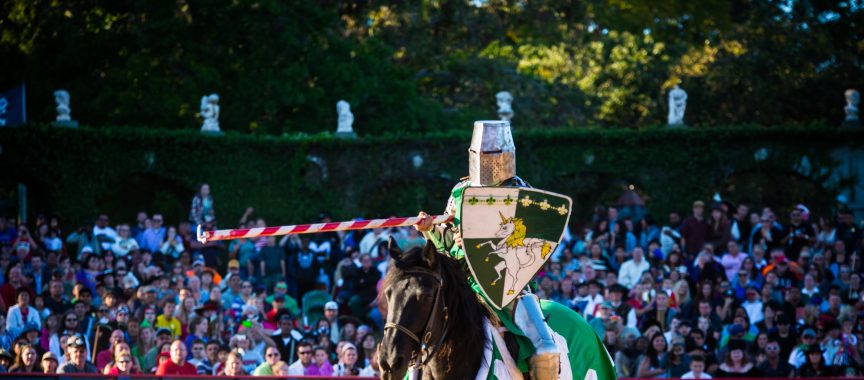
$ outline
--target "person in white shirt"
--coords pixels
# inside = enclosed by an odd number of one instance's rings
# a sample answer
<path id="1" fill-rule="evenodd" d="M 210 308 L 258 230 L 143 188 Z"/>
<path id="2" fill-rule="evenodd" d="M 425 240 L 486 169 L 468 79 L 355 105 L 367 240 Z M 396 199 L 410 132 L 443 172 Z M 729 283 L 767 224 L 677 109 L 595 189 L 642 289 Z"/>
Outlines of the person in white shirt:
<path id="1" fill-rule="evenodd" d="M 288 376 L 302 376 L 306 375 L 306 370 L 313 365 L 313 348 L 311 344 L 307 342 L 300 342 L 297 347 L 298 360 L 291 364 L 288 369 Z"/>
<path id="2" fill-rule="evenodd" d="M 705 368 L 705 358 L 701 355 L 693 355 L 689 366 L 691 370 L 683 375 L 682 375 L 681 379 L 711 379 L 712 377 L 706 373 L 703 372 Z"/>
<path id="3" fill-rule="evenodd" d="M 17 304 L 9 308 L 6 317 L 6 330 L 13 336 L 19 336 L 21 333 L 29 328 L 34 328 L 38 331 L 41 331 L 41 318 L 38 310 L 30 305 L 30 294 L 27 288 L 21 287 L 16 292 Z"/>
<path id="4" fill-rule="evenodd" d="M 745 310 L 751 323 L 754 324 L 761 322 L 764 318 L 763 309 L 763 304 L 759 296 L 759 292 L 756 287 L 751 285 L 747 289 L 745 294 L 747 299 L 742 304 L 742 306 Z"/>
<path id="5" fill-rule="evenodd" d="M 139 246 L 136 240 L 131 237 L 129 224 L 122 224 L 118 226 L 118 237 L 111 247 L 111 251 L 118 257 L 124 257 L 130 253 L 128 252 L 139 250 Z"/>
<path id="6" fill-rule="evenodd" d="M 94 237 L 101 243 L 101 247 L 103 251 L 109 251 L 112 249 L 112 245 L 118 240 L 119 236 L 117 232 L 109 226 L 109 220 L 107 215 L 102 214 L 98 216 L 94 224 L 93 233 Z"/>
<path id="7" fill-rule="evenodd" d="M 641 278 L 642 274 L 650 268 L 650 264 L 644 259 L 644 253 L 641 247 L 635 247 L 632 252 L 632 259 L 627 261 L 622 264 L 618 274 L 618 282 L 629 289 L 631 289 L 638 283 Z"/>

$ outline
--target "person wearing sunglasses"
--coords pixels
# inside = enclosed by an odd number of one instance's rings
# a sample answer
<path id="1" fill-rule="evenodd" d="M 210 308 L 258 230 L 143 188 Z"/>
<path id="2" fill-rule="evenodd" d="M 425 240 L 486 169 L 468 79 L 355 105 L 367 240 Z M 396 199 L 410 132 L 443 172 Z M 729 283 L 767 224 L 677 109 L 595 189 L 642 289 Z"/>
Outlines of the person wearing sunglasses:
<path id="1" fill-rule="evenodd" d="M 780 359 L 781 346 L 776 338 L 769 337 L 769 339 L 765 347 L 765 354 L 766 360 L 757 368 L 762 377 L 779 378 L 785 378 L 790 377 L 793 373 L 793 367 L 786 361 Z"/>
<path id="2" fill-rule="evenodd" d="M 274 346 L 270 346 L 266 348 L 265 355 L 265 361 L 254 370 L 253 373 L 254 376 L 271 376 L 275 375 L 274 368 L 281 360 L 281 355 L 278 349 Z"/>
<path id="3" fill-rule="evenodd" d="M 309 343 L 304 341 L 298 344 L 297 348 L 298 360 L 293 363 L 289 366 L 289 376 L 300 376 L 307 375 L 308 370 L 313 364 L 313 346 Z"/>
<path id="4" fill-rule="evenodd" d="M 114 365 L 108 370 L 107 375 L 115 375 L 132 374 L 139 373 L 134 365 L 133 359 L 129 353 L 119 353 L 119 357 L 115 358 Z"/>

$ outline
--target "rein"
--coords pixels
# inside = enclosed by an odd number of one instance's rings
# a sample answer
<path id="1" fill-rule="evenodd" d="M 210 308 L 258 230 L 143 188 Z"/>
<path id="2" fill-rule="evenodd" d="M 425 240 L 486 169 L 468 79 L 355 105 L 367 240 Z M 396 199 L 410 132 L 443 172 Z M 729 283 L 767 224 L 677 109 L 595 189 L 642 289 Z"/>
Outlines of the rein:
<path id="1" fill-rule="evenodd" d="M 432 277 L 437 284 L 433 304 L 433 309 L 426 321 L 422 332 L 420 336 L 400 324 L 387 321 L 384 327 L 385 330 L 394 328 L 408 337 L 419 345 L 420 349 L 420 353 L 417 357 L 416 368 L 421 371 L 435 355 L 442 345 L 446 337 L 449 330 L 449 318 L 447 306 L 442 304 L 443 300 L 441 293 L 444 285 L 443 278 L 440 272 L 440 265 L 436 271 L 434 271 L 423 268 L 416 268 L 405 271 L 403 276 L 412 274 Z M 437 320 L 440 320 L 443 316 L 444 325 L 441 330 L 440 335 L 433 345 L 429 346 L 429 343 L 433 336 L 432 324 Z M 415 358 L 416 351 L 413 351 L 411 356 Z"/>

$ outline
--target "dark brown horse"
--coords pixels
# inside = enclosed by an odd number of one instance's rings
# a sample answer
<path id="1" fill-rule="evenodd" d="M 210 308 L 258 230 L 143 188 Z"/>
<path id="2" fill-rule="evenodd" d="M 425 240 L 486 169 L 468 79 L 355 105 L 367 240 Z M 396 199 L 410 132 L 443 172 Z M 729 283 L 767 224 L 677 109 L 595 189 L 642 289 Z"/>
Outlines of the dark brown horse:
<path id="1" fill-rule="evenodd" d="M 434 246 L 428 243 L 423 249 L 416 248 L 403 252 L 391 238 L 389 250 L 392 258 L 383 288 L 387 303 L 387 315 L 384 336 L 379 349 L 379 363 L 383 379 L 403 379 L 410 365 L 419 370 L 421 379 L 473 379 L 481 365 L 482 353 L 486 343 L 485 321 L 489 313 L 477 300 L 459 263 L 450 257 L 436 253 Z"/>

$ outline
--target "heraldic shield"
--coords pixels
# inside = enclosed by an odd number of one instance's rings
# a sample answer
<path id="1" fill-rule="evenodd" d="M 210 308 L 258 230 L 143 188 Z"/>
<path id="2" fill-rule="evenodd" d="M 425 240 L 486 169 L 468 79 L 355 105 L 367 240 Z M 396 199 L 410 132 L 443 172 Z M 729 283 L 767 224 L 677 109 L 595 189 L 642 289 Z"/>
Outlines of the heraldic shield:
<path id="1" fill-rule="evenodd" d="M 466 187 L 462 196 L 460 227 L 466 259 L 475 280 L 494 307 L 500 309 L 509 304 L 531 280 L 549 258 L 559 244 L 570 216 L 572 200 L 567 196 L 530 188 L 498 187 Z"/>

